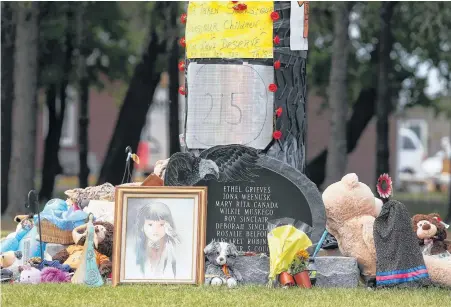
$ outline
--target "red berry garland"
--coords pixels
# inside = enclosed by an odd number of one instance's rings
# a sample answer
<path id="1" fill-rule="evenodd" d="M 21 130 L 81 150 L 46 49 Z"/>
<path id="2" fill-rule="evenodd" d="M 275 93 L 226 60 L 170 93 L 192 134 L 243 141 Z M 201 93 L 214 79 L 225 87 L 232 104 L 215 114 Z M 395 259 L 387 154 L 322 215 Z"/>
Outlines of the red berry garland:
<path id="1" fill-rule="evenodd" d="M 234 5 L 233 8 L 235 11 L 245 11 L 247 9 L 247 5 L 243 3 L 241 3 Z"/>
<path id="2" fill-rule="evenodd" d="M 179 93 L 182 95 L 186 95 L 185 87 L 181 86 L 179 88 Z"/>
<path id="3" fill-rule="evenodd" d="M 184 61 L 180 61 L 178 65 L 179 72 L 180 71 L 184 71 L 185 67 L 185 63 Z"/>
<path id="4" fill-rule="evenodd" d="M 282 63 L 278 60 L 277 59 L 274 63 L 274 69 L 278 70 L 280 68 L 281 64 Z"/>
<path id="5" fill-rule="evenodd" d="M 278 91 L 277 90 L 277 85 L 272 83 L 272 85 L 271 83 L 268 87 L 269 91 L 274 92 Z"/>
<path id="6" fill-rule="evenodd" d="M 184 37 L 179 40 L 179 43 L 182 47 L 186 47 L 186 42 Z"/>
<path id="7" fill-rule="evenodd" d="M 270 16 L 273 21 L 275 21 L 279 20 L 280 16 L 278 12 L 275 11 L 271 13 Z"/>
<path id="8" fill-rule="evenodd" d="M 279 107 L 276 111 L 276 116 L 279 117 L 281 116 L 282 112 L 283 112 L 282 107 Z"/>
<path id="9" fill-rule="evenodd" d="M 278 45 L 279 43 L 280 45 L 280 39 L 278 35 L 276 35 L 273 40 L 274 44 Z"/>
<path id="10" fill-rule="evenodd" d="M 278 130 L 277 130 L 273 132 L 273 137 L 275 140 L 279 140 L 282 136 L 282 132 Z"/>
<path id="11" fill-rule="evenodd" d="M 187 20 L 187 15 L 188 14 L 184 13 L 180 16 L 180 19 L 181 23 L 185 24 Z"/>

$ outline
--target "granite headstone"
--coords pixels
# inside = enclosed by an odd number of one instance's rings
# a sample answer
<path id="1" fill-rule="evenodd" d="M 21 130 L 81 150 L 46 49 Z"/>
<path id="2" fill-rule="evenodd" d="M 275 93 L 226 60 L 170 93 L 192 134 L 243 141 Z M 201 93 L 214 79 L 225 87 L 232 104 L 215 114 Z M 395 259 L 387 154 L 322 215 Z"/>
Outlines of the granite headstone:
<path id="1" fill-rule="evenodd" d="M 309 180 L 306 176 L 291 166 L 280 161 L 260 153 L 254 149 L 239 145 L 214 146 L 204 151 L 197 157 L 190 153 L 177 153 L 170 158 L 165 175 L 165 185 L 195 185 L 208 187 L 207 232 L 207 242 L 214 240 L 234 243 L 240 251 L 250 251 L 260 253 L 268 253 L 267 236 L 267 228 L 269 220 L 288 217 L 301 221 L 313 227 L 311 238 L 314 243 L 320 239 L 325 227 L 325 211 L 321 196 L 315 184 Z"/>

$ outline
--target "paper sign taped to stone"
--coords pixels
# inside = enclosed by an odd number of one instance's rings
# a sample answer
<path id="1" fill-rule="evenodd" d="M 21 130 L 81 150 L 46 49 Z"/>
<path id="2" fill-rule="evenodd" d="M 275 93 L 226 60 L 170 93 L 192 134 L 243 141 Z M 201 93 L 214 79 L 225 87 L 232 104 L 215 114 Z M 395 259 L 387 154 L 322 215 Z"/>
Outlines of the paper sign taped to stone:
<path id="1" fill-rule="evenodd" d="M 290 29 L 290 50 L 308 50 L 308 27 L 309 5 L 309 1 L 291 1 Z"/>
<path id="2" fill-rule="evenodd" d="M 250 2 L 246 2 L 247 9 L 243 11 L 237 11 L 233 9 L 234 3 L 231 1 L 211 1 L 207 2 L 197 1 L 190 1 L 188 8 L 185 41 L 186 39 L 186 50 L 187 58 L 273 58 L 273 22 L 270 15 L 274 8 L 273 1 Z"/>
<path id="3" fill-rule="evenodd" d="M 203 149 L 218 145 L 239 144 L 259 149 L 264 149 L 272 139 L 273 127 L 274 99 L 274 93 L 267 90 L 269 84 L 274 83 L 274 72 L 272 66 L 240 64 L 198 64 L 193 62 L 188 65 L 187 79 L 188 91 L 186 126 L 186 143 L 189 148 Z"/>

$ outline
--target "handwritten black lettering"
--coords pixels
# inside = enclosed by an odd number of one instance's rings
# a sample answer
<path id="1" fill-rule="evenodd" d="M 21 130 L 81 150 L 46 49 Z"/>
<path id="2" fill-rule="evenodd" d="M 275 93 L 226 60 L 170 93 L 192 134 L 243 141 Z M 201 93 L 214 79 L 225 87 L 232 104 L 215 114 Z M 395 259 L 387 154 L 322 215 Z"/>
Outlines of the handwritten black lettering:
<path id="1" fill-rule="evenodd" d="M 236 30 L 251 29 L 259 27 L 260 23 L 260 20 L 252 21 L 240 21 L 226 20 L 223 25 L 224 29 L 229 30 Z"/>

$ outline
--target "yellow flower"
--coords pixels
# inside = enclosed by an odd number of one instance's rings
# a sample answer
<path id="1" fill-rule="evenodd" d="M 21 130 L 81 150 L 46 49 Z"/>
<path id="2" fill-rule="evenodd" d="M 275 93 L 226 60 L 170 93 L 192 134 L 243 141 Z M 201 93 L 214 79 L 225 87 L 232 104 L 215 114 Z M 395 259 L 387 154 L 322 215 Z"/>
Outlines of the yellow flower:
<path id="1" fill-rule="evenodd" d="M 309 253 L 305 250 L 301 250 L 299 251 L 298 251 L 296 255 L 300 258 L 304 259 L 308 259 L 309 257 Z"/>

